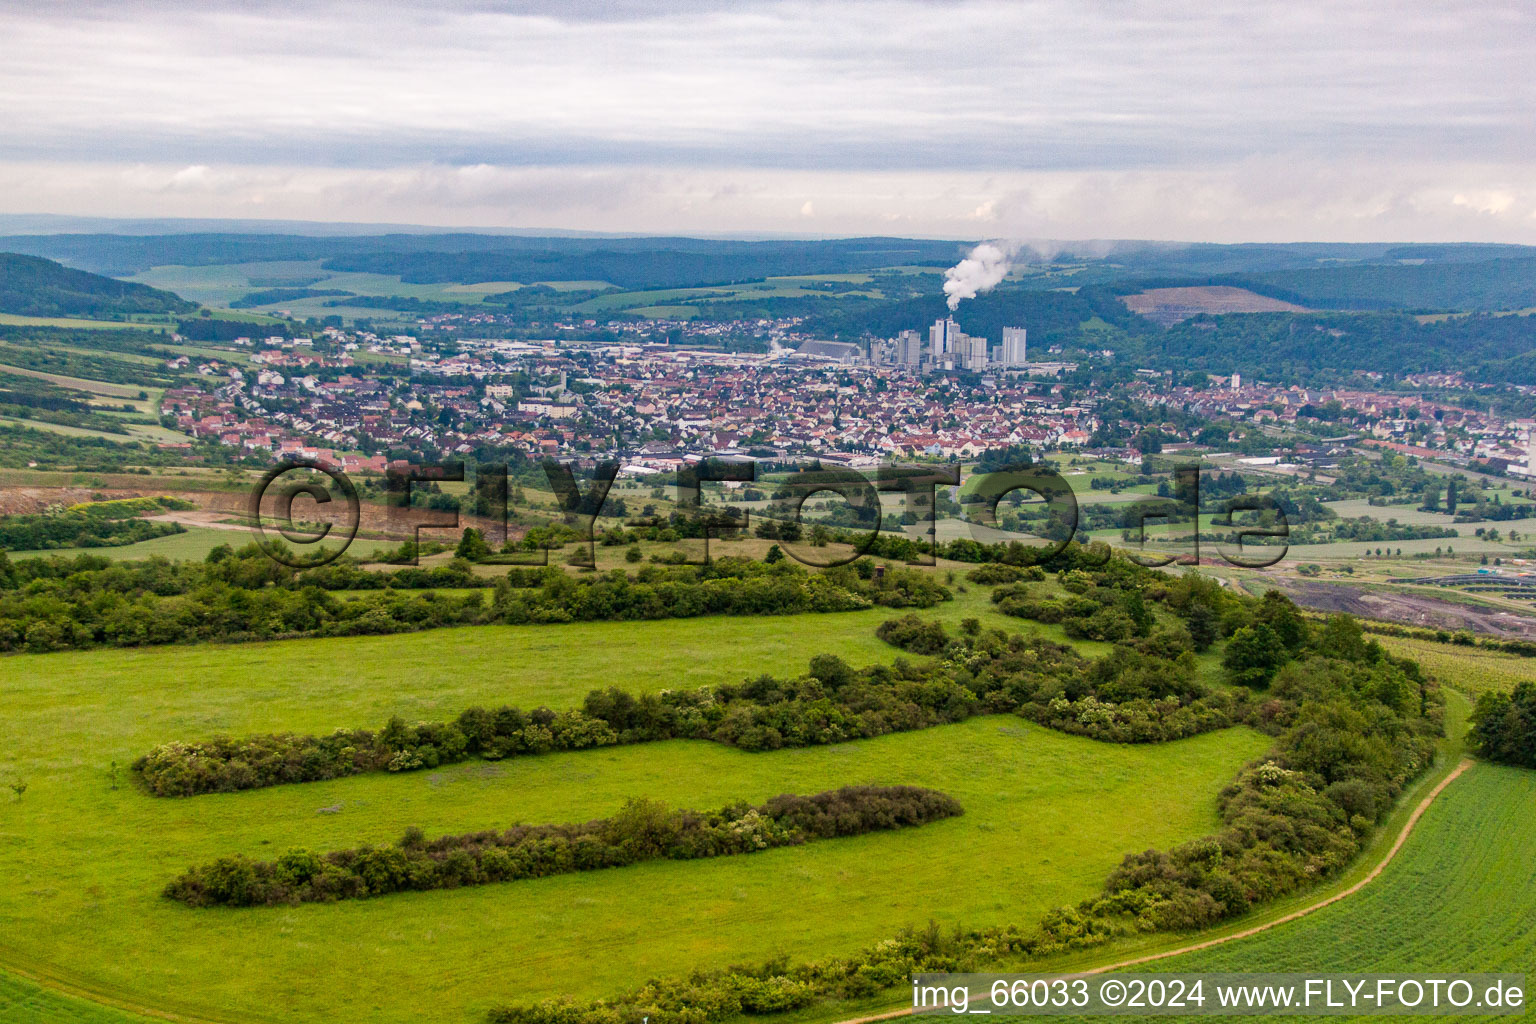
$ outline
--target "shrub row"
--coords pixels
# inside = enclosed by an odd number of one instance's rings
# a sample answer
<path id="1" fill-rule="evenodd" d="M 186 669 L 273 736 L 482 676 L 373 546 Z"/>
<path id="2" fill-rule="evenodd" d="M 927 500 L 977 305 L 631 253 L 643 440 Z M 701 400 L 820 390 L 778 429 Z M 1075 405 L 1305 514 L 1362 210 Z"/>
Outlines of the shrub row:
<path id="1" fill-rule="evenodd" d="M 469 708 L 452 721 L 409 725 L 396 716 L 380 732 L 346 728 L 325 736 L 273 734 L 236 739 L 223 737 L 200 743 L 171 742 L 155 748 L 132 766 L 152 794 L 163 796 L 186 796 L 328 779 L 380 770 L 407 771 L 477 758 L 489 760 L 567 750 L 677 738 L 711 740 L 751 751 L 826 744 L 928 727 L 969 717 L 980 707 L 974 693 L 949 678 L 941 667 L 906 663 L 855 670 L 833 655 L 813 658 L 807 675 L 784 681 L 766 675 L 737 684 L 634 696 L 616 689 L 590 691 L 581 709 Z"/>
<path id="2" fill-rule="evenodd" d="M 1474 646 L 1526 657 L 1536 657 L 1536 640 L 1513 638 L 1504 638 L 1474 635 L 1470 630 L 1456 630 L 1432 629 L 1380 622 L 1367 621 L 1362 625 L 1366 631 L 1376 634 L 1424 640 L 1461 646 Z"/>
<path id="3" fill-rule="evenodd" d="M 445 836 L 428 842 L 420 829 L 411 829 L 397 845 L 380 848 L 368 846 L 322 854 L 297 848 L 274 861 L 256 861 L 237 855 L 192 868 L 166 886 L 164 896 L 195 906 L 251 906 L 358 899 L 405 891 L 455 888 L 621 866 L 657 859 L 684 860 L 752 853 L 772 848 L 920 825 L 963 813 L 959 803 L 944 793 L 913 786 L 854 786 L 809 796 L 781 795 L 756 808 L 742 803 L 707 812 L 672 810 L 653 800 L 632 800 L 615 816 L 579 824 L 519 825 L 504 831 Z"/>
<path id="4" fill-rule="evenodd" d="M 648 567 L 631 576 L 623 571 L 573 576 L 559 569 L 510 569 L 504 578 L 488 582 L 459 559 L 445 567 L 373 572 L 342 564 L 295 572 L 250 547 L 238 553 L 215 551 L 208 563 L 151 562 L 119 566 L 98 558 L 6 560 L 0 551 L 0 651 L 44 651 L 100 646 L 134 646 L 197 641 L 236 641 L 396 633 L 457 625 L 677 618 L 710 615 L 790 614 L 858 610 L 873 606 L 928 607 L 951 596 L 930 574 L 904 568 L 878 575 L 868 560 L 816 574 L 794 565 L 767 566 L 744 559 L 721 559 L 709 567 Z M 479 588 L 492 586 L 490 601 L 478 590 L 465 594 L 410 593 L 429 588 Z M 363 590 L 344 599 L 331 591 Z"/>

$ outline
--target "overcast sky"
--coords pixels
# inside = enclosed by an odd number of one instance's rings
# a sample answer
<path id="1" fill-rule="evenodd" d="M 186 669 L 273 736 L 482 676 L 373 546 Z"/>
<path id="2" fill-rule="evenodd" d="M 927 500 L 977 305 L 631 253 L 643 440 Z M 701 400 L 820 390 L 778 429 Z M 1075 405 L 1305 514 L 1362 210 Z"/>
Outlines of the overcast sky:
<path id="1" fill-rule="evenodd" d="M 1528 0 L 1441 2 L 1290 0 L 935 2 L 864 0 L 836 3 L 571 2 L 299 3 L 280 2 L 0 3 L 0 213 L 277 218 L 677 233 L 899 234 L 974 238 L 1153 238 L 1211 240 L 1536 240 L 1536 4 Z"/>

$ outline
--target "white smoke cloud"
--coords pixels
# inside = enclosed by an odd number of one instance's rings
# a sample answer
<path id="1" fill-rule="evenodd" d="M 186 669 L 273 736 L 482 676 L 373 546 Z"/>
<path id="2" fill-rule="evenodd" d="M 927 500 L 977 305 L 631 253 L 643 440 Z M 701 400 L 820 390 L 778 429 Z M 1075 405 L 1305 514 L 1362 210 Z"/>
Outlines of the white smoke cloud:
<path id="1" fill-rule="evenodd" d="M 949 309 L 956 310 L 960 302 L 992 289 L 1004 279 L 1011 268 L 1015 246 L 995 243 L 982 243 L 974 248 L 968 256 L 945 272 L 945 281 L 943 287 Z"/>

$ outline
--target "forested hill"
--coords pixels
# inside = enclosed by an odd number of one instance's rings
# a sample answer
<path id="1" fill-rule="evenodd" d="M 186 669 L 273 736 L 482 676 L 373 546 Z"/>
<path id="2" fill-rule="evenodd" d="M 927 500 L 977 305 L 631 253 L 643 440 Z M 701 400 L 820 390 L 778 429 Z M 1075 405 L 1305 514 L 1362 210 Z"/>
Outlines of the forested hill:
<path id="1" fill-rule="evenodd" d="M 58 316 L 75 315 L 96 317 L 142 313 L 185 313 L 194 311 L 197 306 L 172 293 L 140 284 L 129 283 L 66 267 L 46 259 L 12 253 L 0 253 L 0 312 L 28 316 Z"/>
<path id="2" fill-rule="evenodd" d="M 1327 314 L 1256 313 L 1218 316 L 1202 315 L 1184 321 L 1163 332 L 1144 332 L 1134 338 L 1126 354 L 1145 365 L 1183 367 L 1217 373 L 1240 372 L 1269 379 L 1306 378 L 1314 374 L 1366 370 L 1389 374 L 1457 370 L 1478 381 L 1536 384 L 1536 321 L 1529 315 L 1473 314 L 1426 321 L 1404 314 L 1331 313 Z"/>
<path id="3" fill-rule="evenodd" d="M 1389 265 L 1336 266 L 1252 274 L 1235 282 L 1266 295 L 1317 308 L 1368 310 L 1507 310 L 1536 307 L 1536 261 L 1522 248 L 1518 257 L 1476 261 Z"/>

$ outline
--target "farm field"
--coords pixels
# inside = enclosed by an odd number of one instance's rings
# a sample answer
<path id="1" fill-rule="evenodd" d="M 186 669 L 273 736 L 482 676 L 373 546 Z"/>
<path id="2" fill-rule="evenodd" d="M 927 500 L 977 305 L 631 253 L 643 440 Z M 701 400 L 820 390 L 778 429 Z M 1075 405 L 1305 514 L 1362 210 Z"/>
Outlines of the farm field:
<path id="1" fill-rule="evenodd" d="M 1243 728 L 1166 745 L 1125 747 L 1060 735 L 1005 716 L 833 747 L 751 754 L 708 743 L 667 742 L 179 800 L 153 799 L 111 773 L 162 740 L 280 729 L 322 732 L 343 724 L 377 725 L 393 711 L 411 719 L 448 715 L 475 701 L 570 706 L 591 686 L 612 683 L 636 691 L 737 679 L 758 667 L 797 672 L 811 652 L 835 648 L 859 663 L 895 656 L 871 634 L 887 610 L 846 615 L 463 629 L 393 637 L 13 657 L 6 661 L 10 710 L 4 722 L 5 771 L 25 777 L 31 788 L 5 807 L 0 859 L 3 962 L 134 1003 L 255 1020 L 472 1020 L 491 1003 L 554 994 L 603 995 L 655 975 L 790 951 L 846 952 L 926 919 L 980 923 L 1032 920 L 1047 907 L 1088 895 L 1126 851 L 1197 835 L 1215 823 L 1215 792 L 1270 740 Z M 296 843 L 321 848 L 392 840 L 413 823 L 434 834 L 527 821 L 584 820 L 614 812 L 626 797 L 642 793 L 693 808 L 856 782 L 901 782 L 938 787 L 961 800 L 966 816 L 932 826 L 709 862 L 661 862 L 620 870 L 348 904 L 235 912 L 190 910 L 160 898 L 159 887 L 188 864 L 233 852 L 270 856 Z M 320 953 L 333 970 L 313 972 Z"/>
<path id="2" fill-rule="evenodd" d="M 1432 641 L 1400 637 L 1380 636 L 1375 638 L 1392 654 L 1416 659 L 1427 673 L 1443 685 L 1457 689 L 1473 697 L 1490 690 L 1510 690 L 1520 681 L 1536 679 L 1536 660 L 1512 654 L 1469 646 L 1436 643 Z"/>
<path id="3" fill-rule="evenodd" d="M 180 442 L 186 440 L 184 436 L 157 425 L 131 423 L 125 424 L 126 434 L 116 434 L 105 431 L 54 423 L 33 419 L 23 420 L 0 416 L 0 424 L 10 427 L 19 427 L 44 431 L 68 436 L 100 438 L 120 443 L 136 441 L 167 442 Z"/>
<path id="4" fill-rule="evenodd" d="M 0 313 L 0 325 L 19 326 L 50 327 L 72 329 L 124 329 L 153 330 L 170 326 L 168 322 L 147 322 L 143 320 L 127 321 L 118 321 L 96 320 L 71 317 L 41 317 L 4 313 Z"/>
<path id="5" fill-rule="evenodd" d="M 1528 971 L 1536 958 L 1536 891 L 1531 884 L 1531 864 L 1536 861 L 1536 830 L 1531 829 L 1529 812 L 1536 803 L 1536 772 L 1479 762 L 1453 783 L 1430 806 L 1400 852 L 1375 882 L 1350 898 L 1299 920 L 1233 943 L 1157 962 L 1157 972 L 1220 971 L 1403 973 Z"/>
<path id="6" fill-rule="evenodd" d="M 1265 296 L 1239 287 L 1217 285 L 1155 288 L 1126 296 L 1122 300 L 1130 310 L 1161 323 L 1177 321 L 1202 312 L 1212 314 L 1279 311 L 1306 312 L 1306 307 Z"/>
<path id="7" fill-rule="evenodd" d="M 173 291 L 190 300 L 224 307 L 248 294 L 291 282 L 297 287 L 346 291 L 361 296 L 390 297 L 461 303 L 469 310 L 480 304 L 486 295 L 512 291 L 528 285 L 545 285 L 560 291 L 615 289 L 611 283 L 598 280 L 577 280 L 416 283 L 403 281 L 398 275 L 326 270 L 319 260 L 194 266 L 160 265 L 126 279 Z M 655 317 L 690 318 L 699 312 L 695 307 L 677 304 L 683 300 L 746 300 L 827 295 L 821 283 L 867 284 L 873 280 L 870 274 L 833 274 L 772 277 L 744 284 L 620 290 L 587 299 L 571 307 L 574 313 L 594 315 L 624 311 Z M 345 296 L 310 296 L 266 304 L 260 310 L 289 312 L 296 316 L 338 315 L 376 319 L 402 315 L 381 309 L 332 303 L 345 300 Z M 881 297 L 880 289 L 872 286 L 839 294 Z M 414 319 L 415 314 L 405 313 L 405 319 Z"/>

